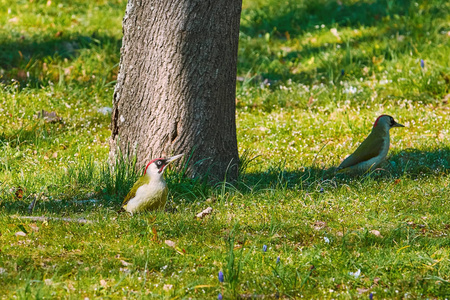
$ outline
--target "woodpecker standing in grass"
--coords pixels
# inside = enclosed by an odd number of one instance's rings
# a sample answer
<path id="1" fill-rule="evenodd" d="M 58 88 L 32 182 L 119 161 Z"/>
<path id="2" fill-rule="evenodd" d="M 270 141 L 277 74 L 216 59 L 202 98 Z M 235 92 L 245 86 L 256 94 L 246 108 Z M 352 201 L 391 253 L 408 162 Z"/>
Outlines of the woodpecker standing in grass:
<path id="1" fill-rule="evenodd" d="M 167 158 L 160 158 L 154 159 L 147 164 L 143 176 L 135 183 L 130 191 L 123 201 L 122 208 L 131 214 L 147 210 L 152 210 L 163 209 L 167 201 L 168 189 L 163 175 L 166 168 L 169 164 L 183 156 L 182 154 Z"/>
<path id="2" fill-rule="evenodd" d="M 389 130 L 394 127 L 403 127 L 405 126 L 398 123 L 390 115 L 382 115 L 377 118 L 374 124 L 371 132 L 368 137 L 364 140 L 354 153 L 349 156 L 341 163 L 337 169 L 338 173 L 361 174 L 374 169 L 381 164 L 387 155 L 390 145 L 390 139 Z"/>

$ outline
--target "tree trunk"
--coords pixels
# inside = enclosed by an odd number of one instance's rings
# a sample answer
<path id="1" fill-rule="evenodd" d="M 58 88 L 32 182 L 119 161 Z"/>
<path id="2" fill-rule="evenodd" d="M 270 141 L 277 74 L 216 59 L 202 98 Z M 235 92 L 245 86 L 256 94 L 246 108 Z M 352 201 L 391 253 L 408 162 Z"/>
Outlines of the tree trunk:
<path id="1" fill-rule="evenodd" d="M 123 43 L 121 51 L 120 69 L 114 95 L 112 119 L 112 134 L 110 142 L 110 158 L 114 158 L 118 153 L 118 146 L 123 154 L 130 148 L 136 151 L 138 165 L 141 166 L 153 158 L 185 153 L 186 160 L 192 154 L 189 167 L 192 176 L 201 176 L 205 175 L 214 180 L 233 179 L 237 178 L 238 160 L 235 115 L 235 97 L 237 56 L 240 16 L 242 0 L 150 0 L 146 1 L 129 0 L 123 22 Z"/>

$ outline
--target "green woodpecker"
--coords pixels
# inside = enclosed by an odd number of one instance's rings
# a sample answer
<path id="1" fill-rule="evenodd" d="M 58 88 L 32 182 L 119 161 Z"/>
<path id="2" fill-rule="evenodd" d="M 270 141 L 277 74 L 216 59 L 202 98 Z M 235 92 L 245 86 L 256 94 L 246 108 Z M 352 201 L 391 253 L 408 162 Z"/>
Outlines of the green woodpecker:
<path id="1" fill-rule="evenodd" d="M 382 115 L 377 118 L 369 135 L 361 144 L 354 153 L 349 156 L 341 163 L 337 169 L 340 173 L 361 174 L 375 168 L 380 165 L 385 158 L 389 150 L 390 144 L 390 139 L 389 130 L 394 127 L 403 127 L 405 126 L 398 123 L 390 115 Z"/>
<path id="2" fill-rule="evenodd" d="M 183 156 L 182 154 L 167 158 L 160 158 L 154 159 L 148 163 L 145 169 L 144 174 L 133 186 L 132 188 L 125 198 L 122 205 L 123 209 L 132 214 L 146 210 L 152 210 L 163 209 L 167 201 L 168 189 L 163 175 L 164 171 L 169 164 Z"/>

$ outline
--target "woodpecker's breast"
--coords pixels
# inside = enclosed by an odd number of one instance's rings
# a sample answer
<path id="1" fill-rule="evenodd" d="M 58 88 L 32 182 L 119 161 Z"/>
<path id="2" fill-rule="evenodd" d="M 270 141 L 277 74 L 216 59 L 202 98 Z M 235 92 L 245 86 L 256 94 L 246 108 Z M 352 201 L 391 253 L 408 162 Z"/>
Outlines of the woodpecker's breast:
<path id="1" fill-rule="evenodd" d="M 168 190 L 165 181 L 161 181 L 153 182 L 151 181 L 147 184 L 143 185 L 137 189 L 135 197 L 131 199 L 127 204 L 125 209 L 129 212 L 133 213 L 142 211 L 147 210 L 153 210 L 160 209 L 164 207 L 167 199 Z"/>
<path id="2" fill-rule="evenodd" d="M 390 138 L 388 133 L 387 137 L 383 138 L 383 142 L 379 156 L 383 159 L 387 156 L 390 146 Z"/>

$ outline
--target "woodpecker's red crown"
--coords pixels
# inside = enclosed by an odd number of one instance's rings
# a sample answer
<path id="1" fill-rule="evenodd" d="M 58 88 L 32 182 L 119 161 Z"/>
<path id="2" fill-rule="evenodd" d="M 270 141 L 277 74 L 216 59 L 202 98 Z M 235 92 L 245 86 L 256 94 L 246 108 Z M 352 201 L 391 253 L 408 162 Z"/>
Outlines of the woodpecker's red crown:
<path id="1" fill-rule="evenodd" d="M 374 127 L 376 127 L 378 122 L 381 117 L 386 116 L 388 115 L 380 115 L 376 120 L 373 126 Z"/>
<path id="2" fill-rule="evenodd" d="M 400 127 L 396 125 L 401 125 L 399 124 L 393 119 L 394 118 L 388 115 L 380 115 L 376 120 L 373 126 L 374 127 L 376 127 L 379 121 L 382 117 L 385 117 L 389 118 L 388 123 L 390 128 L 395 127 Z M 399 126 L 402 127 L 404 126 Z"/>
<path id="3" fill-rule="evenodd" d="M 165 158 L 157 158 L 150 161 L 147 165 L 145 169 L 144 174 L 144 176 L 147 172 L 148 167 L 152 165 L 154 163 L 157 171 L 157 173 L 163 173 L 165 169 L 169 164 L 178 159 L 182 157 L 185 154 L 180 154 L 171 157 Z M 152 170 L 153 173 L 156 170 Z"/>
<path id="4" fill-rule="evenodd" d="M 148 167 L 153 163 L 156 165 L 159 171 L 157 172 L 161 173 L 164 169 L 167 163 L 166 164 L 166 159 L 162 158 L 158 158 L 151 160 L 147 165 L 145 169 L 144 174 L 144 176 L 147 172 Z"/>

